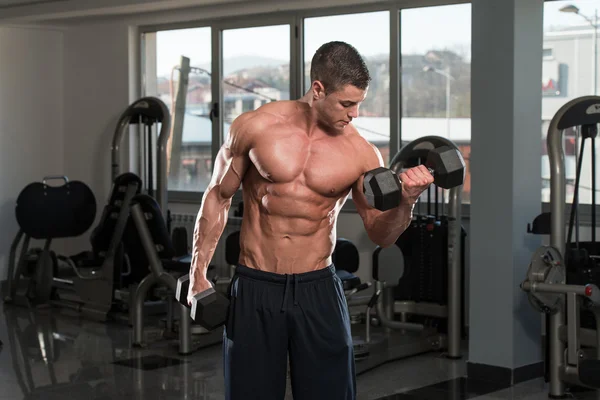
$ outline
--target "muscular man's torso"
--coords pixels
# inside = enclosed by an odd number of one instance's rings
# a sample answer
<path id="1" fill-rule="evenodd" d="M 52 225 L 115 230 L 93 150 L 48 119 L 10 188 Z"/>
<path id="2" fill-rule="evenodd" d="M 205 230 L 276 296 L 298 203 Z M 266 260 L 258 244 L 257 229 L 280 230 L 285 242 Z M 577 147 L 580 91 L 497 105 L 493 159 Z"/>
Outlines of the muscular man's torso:
<path id="1" fill-rule="evenodd" d="M 251 163 L 242 181 L 244 208 L 244 218 L 241 231 L 241 246 L 240 263 L 249 267 L 282 274 L 301 273 L 323 268 L 330 264 L 336 237 L 336 223 L 339 212 L 349 193 L 351 187 L 364 171 L 361 153 L 372 151 L 369 144 L 350 125 L 335 134 L 327 133 L 318 128 L 309 133 L 298 114 L 303 112 L 296 102 L 281 102 L 271 106 L 267 111 L 274 116 L 264 132 L 256 134 L 248 153 Z"/>

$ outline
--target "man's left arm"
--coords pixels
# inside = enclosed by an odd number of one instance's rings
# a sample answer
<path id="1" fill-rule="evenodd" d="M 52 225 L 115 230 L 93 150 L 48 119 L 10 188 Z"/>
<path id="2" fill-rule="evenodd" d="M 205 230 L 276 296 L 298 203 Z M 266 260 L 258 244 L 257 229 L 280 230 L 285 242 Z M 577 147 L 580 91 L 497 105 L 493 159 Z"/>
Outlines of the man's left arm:
<path id="1" fill-rule="evenodd" d="M 433 178 L 425 166 L 421 165 L 400 173 L 399 178 L 402 184 L 402 199 L 399 206 L 383 212 L 369 206 L 363 192 L 364 173 L 352 186 L 352 198 L 358 212 L 362 219 L 369 238 L 377 245 L 383 247 L 388 247 L 394 244 L 402 233 L 407 229 L 411 222 L 415 203 L 423 191 L 433 182 Z M 385 165 L 377 148 L 371 144 L 373 151 L 368 153 L 365 163 L 366 167 L 365 172 Z"/>

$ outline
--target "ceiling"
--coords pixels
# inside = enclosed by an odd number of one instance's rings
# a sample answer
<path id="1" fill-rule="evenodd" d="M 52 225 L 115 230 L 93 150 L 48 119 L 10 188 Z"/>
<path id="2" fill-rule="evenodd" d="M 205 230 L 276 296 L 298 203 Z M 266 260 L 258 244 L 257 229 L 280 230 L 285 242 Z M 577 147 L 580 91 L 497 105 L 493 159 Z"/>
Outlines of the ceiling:
<path id="1" fill-rule="evenodd" d="M 66 0 L 0 0 L 0 9 L 5 8 L 9 8 L 22 6 L 38 4 L 43 3 L 47 3 L 63 1 L 68 1 Z"/>

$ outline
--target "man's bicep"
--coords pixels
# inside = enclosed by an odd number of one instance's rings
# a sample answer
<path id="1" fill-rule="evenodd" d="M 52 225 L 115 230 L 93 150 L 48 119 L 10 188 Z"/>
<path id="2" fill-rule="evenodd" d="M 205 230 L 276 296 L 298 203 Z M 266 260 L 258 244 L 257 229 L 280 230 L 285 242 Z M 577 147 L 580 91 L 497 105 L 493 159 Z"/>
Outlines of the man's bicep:
<path id="1" fill-rule="evenodd" d="M 231 198 L 239 188 L 250 163 L 249 157 L 245 154 L 237 154 L 230 149 L 227 145 L 223 145 L 219 151 L 216 158 L 210 187 L 218 187 L 221 197 L 226 198 Z"/>
<path id="2" fill-rule="evenodd" d="M 221 147 L 215 160 L 211 182 L 208 188 L 218 187 L 222 198 L 231 198 L 239 188 L 246 172 L 251 162 L 249 156 L 251 126 L 249 122 L 253 119 L 254 113 L 245 113 L 236 118 L 232 124 L 225 142 Z"/>

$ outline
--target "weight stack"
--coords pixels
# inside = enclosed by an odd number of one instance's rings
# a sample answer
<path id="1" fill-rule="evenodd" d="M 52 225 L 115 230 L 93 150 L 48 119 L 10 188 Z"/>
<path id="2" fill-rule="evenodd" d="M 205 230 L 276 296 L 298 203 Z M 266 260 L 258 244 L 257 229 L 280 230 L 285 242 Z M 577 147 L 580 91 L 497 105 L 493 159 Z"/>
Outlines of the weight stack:
<path id="1" fill-rule="evenodd" d="M 405 257 L 405 272 L 395 290 L 395 300 L 434 303 L 445 305 L 447 296 L 447 226 L 443 225 L 440 221 L 428 216 L 417 216 L 406 231 L 401 236 L 397 242 Z"/>
<path id="2" fill-rule="evenodd" d="M 600 286 L 600 267 L 595 259 L 589 257 L 592 255 L 597 255 L 596 244 L 592 242 L 579 242 L 579 250 L 577 250 L 575 242 L 568 245 L 568 256 L 566 262 L 567 275 L 566 278 L 567 284 L 583 285 L 588 284 L 595 284 Z M 595 315 L 590 311 L 582 308 L 580 311 L 580 327 L 589 329 L 596 330 Z"/>
<path id="3" fill-rule="evenodd" d="M 397 242 L 404 255 L 405 261 L 405 270 L 403 275 L 394 291 L 394 299 L 400 301 L 411 301 L 444 305 L 448 305 L 448 219 L 444 216 L 436 220 L 432 216 L 416 216 L 408 228 L 400 237 Z M 465 244 L 466 232 L 461 225 L 460 255 L 461 259 L 461 278 L 464 283 L 465 264 Z M 447 325 L 446 320 L 435 321 L 440 332 L 444 333 Z M 410 319 L 417 322 L 423 322 L 423 318 L 416 316 Z M 462 308 L 464 311 L 464 288 L 461 297 Z M 462 326 L 465 327 L 463 311 L 462 316 Z"/>

